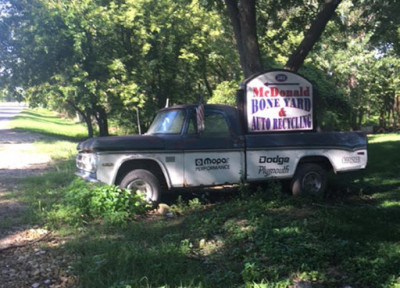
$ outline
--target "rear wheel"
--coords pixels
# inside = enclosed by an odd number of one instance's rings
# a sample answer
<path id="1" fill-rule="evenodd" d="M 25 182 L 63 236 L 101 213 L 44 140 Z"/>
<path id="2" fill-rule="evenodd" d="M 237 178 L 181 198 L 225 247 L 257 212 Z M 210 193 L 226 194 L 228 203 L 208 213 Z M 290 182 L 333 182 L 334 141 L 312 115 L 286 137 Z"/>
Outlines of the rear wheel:
<path id="1" fill-rule="evenodd" d="M 140 193 L 145 195 L 145 200 L 154 205 L 158 203 L 160 199 L 161 192 L 161 188 L 160 183 L 156 176 L 151 172 L 147 170 L 138 169 L 132 171 L 125 175 L 120 184 L 120 188 L 125 188 L 130 190 L 134 193 Z"/>
<path id="2" fill-rule="evenodd" d="M 308 164 L 303 164 L 297 168 L 297 170 L 291 182 L 291 190 L 293 195 L 311 195 L 320 197 L 324 196 L 327 180 L 327 172 L 324 168 L 317 164 L 307 163 Z"/>

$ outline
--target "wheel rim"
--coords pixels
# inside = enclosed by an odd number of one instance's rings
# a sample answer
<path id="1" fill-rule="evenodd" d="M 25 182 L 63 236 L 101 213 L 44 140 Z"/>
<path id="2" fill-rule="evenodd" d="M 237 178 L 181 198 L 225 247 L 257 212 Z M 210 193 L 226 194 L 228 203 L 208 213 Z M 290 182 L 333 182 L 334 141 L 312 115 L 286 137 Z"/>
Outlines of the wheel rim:
<path id="1" fill-rule="evenodd" d="M 321 192 L 322 183 L 322 179 L 320 174 L 316 172 L 313 171 L 308 173 L 303 177 L 302 186 L 304 190 L 304 191 L 315 195 L 315 194 L 319 194 L 320 190 Z"/>
<path id="2" fill-rule="evenodd" d="M 135 194 L 141 194 L 145 196 L 145 200 L 147 201 L 151 201 L 152 200 L 153 192 L 152 186 L 146 181 L 142 179 L 137 179 L 129 183 L 129 185 L 127 185 L 127 189 L 129 189 Z"/>

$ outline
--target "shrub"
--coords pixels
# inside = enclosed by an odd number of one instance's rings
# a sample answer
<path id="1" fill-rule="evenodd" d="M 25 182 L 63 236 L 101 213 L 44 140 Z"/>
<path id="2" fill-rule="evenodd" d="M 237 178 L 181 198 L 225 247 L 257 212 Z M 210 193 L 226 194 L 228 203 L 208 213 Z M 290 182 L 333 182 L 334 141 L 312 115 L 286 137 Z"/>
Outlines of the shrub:
<path id="1" fill-rule="evenodd" d="M 143 214 L 151 207 L 144 199 L 143 195 L 131 193 L 131 191 L 126 189 L 121 189 L 116 186 L 104 185 L 88 183 L 80 179 L 75 179 L 69 186 L 64 189 L 65 196 L 61 203 L 56 205 L 55 209 L 49 214 L 53 220 L 63 221 L 75 224 L 84 224 L 96 220 L 103 220 L 111 224 L 125 225 L 132 216 Z"/>

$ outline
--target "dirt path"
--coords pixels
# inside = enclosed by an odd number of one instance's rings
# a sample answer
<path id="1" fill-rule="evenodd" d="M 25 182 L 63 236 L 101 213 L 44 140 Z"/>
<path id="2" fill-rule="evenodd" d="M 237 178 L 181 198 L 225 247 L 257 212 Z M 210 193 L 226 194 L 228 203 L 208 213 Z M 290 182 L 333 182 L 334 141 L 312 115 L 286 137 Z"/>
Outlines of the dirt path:
<path id="1" fill-rule="evenodd" d="M 38 226 L 31 226 L 24 224 L 23 217 L 27 217 L 26 206 L 18 200 L 17 194 L 21 193 L 20 180 L 25 177 L 40 174 L 51 168 L 51 160 L 49 155 L 37 151 L 34 144 L 37 141 L 43 140 L 44 136 L 37 134 L 6 129 L 6 126 L 2 120 L 0 127 L 0 288 L 17 287 L 79 287 L 77 279 L 69 271 L 73 259 L 63 251 L 64 240 L 49 231 Z"/>
<path id="2" fill-rule="evenodd" d="M 42 173 L 51 166 L 50 162 L 51 160 L 50 156 L 46 154 L 40 153 L 35 149 L 34 142 L 45 139 L 40 135 L 27 132 L 20 132 L 8 129 L 0 129 L 0 222 L 3 222 L 15 217 L 15 213 L 19 213 L 23 206 L 14 199 L 10 193 L 17 188 L 21 178 Z M 0 228 L 0 237 L 2 233 L 1 225 Z"/>

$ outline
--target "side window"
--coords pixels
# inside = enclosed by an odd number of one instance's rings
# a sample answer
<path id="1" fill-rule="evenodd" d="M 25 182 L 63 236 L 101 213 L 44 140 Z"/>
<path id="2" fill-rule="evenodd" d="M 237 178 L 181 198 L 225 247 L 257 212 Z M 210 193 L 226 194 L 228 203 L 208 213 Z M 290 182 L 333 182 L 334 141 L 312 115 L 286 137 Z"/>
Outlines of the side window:
<path id="1" fill-rule="evenodd" d="M 209 137 L 225 137 L 230 135 L 230 131 L 226 119 L 223 114 L 214 112 L 210 112 L 205 114 L 205 129 L 202 135 Z M 187 134 L 197 134 L 196 120 L 196 116 L 194 113 L 190 116 Z"/>
<path id="2" fill-rule="evenodd" d="M 205 118 L 205 129 L 203 133 L 203 135 L 211 137 L 222 137 L 229 136 L 230 132 L 229 127 L 223 114 L 217 113 L 206 113 Z"/>

